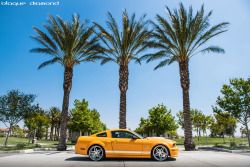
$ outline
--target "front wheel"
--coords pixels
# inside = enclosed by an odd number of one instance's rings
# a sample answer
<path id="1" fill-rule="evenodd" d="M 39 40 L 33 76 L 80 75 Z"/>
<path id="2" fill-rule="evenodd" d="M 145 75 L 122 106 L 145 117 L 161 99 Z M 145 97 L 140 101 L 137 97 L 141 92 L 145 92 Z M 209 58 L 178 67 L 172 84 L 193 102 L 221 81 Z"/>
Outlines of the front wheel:
<path id="1" fill-rule="evenodd" d="M 157 147 L 156 145 L 152 151 L 152 156 L 155 160 L 159 161 L 163 161 L 167 159 L 169 155 L 169 152 L 167 148 L 165 147 L 167 146 L 161 145 L 157 145 Z"/>
<path id="2" fill-rule="evenodd" d="M 98 161 L 104 158 L 104 150 L 101 146 L 95 145 L 93 146 L 91 146 L 88 153 L 90 159 L 94 161 Z"/>

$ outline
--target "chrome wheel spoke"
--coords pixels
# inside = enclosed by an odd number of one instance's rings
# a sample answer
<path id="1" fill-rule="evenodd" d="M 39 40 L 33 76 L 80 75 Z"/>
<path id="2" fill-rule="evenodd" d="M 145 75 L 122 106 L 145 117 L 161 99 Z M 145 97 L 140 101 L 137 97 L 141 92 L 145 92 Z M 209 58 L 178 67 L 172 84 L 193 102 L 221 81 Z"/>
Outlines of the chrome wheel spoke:
<path id="1" fill-rule="evenodd" d="M 168 151 L 165 146 L 158 145 L 160 146 L 155 147 L 153 151 L 153 155 L 155 159 L 161 161 L 167 159 L 168 155 Z"/>
<path id="2" fill-rule="evenodd" d="M 97 146 L 93 146 L 91 149 L 90 147 L 89 156 L 92 160 L 97 161 L 101 159 L 102 159 L 103 155 L 103 151 L 101 147 Z"/>

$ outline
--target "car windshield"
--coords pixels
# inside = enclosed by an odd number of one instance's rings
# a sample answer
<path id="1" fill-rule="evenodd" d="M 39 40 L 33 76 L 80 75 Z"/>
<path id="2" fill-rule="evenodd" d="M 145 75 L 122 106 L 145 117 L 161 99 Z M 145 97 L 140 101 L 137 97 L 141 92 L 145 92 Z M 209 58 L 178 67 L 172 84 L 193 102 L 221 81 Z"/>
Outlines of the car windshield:
<path id="1" fill-rule="evenodd" d="M 135 134 L 141 138 L 144 139 L 144 137 L 143 137 L 137 133 L 133 131 L 130 131 Z"/>

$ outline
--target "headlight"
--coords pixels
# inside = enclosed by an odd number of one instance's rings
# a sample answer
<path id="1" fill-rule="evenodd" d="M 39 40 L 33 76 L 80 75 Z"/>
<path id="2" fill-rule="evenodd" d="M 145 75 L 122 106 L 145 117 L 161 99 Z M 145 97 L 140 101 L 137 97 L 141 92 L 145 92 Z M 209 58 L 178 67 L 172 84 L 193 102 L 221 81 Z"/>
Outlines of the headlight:
<path id="1" fill-rule="evenodd" d="M 176 147 L 176 143 L 175 142 L 172 146 L 172 147 Z"/>

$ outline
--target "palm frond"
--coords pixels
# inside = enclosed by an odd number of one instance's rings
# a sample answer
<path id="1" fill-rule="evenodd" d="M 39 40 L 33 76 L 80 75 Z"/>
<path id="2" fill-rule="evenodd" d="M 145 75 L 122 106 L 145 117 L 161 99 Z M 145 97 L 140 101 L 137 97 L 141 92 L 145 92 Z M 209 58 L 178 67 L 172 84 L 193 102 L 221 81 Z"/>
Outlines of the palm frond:
<path id="1" fill-rule="evenodd" d="M 46 33 L 35 27 L 32 27 L 38 35 L 36 36 L 30 36 L 42 46 L 44 47 L 38 47 L 30 50 L 30 52 L 35 53 L 43 53 L 48 54 L 54 57 L 54 59 L 45 62 L 40 65 L 39 69 L 53 63 L 58 62 L 64 66 L 64 67 L 68 67 L 73 68 L 77 64 L 84 61 L 92 61 L 102 58 L 98 56 L 104 52 L 100 48 L 99 41 L 99 37 L 93 36 L 93 32 L 94 26 L 88 28 L 86 25 L 88 21 L 86 20 L 82 23 L 78 14 L 73 14 L 72 17 L 71 22 L 65 21 L 59 16 L 54 17 L 49 14 L 49 19 L 47 24 L 43 24 L 48 33 Z"/>
<path id="2" fill-rule="evenodd" d="M 127 13 L 124 9 L 122 16 L 122 26 L 119 28 L 117 23 L 111 13 L 108 12 L 108 20 L 106 21 L 107 29 L 103 28 L 102 26 L 95 22 L 93 22 L 96 26 L 99 31 L 100 32 L 94 31 L 96 34 L 102 41 L 104 45 L 102 47 L 103 54 L 108 58 L 102 60 L 101 65 L 111 61 L 115 62 L 120 65 L 127 65 L 132 59 L 139 63 L 141 62 L 137 56 L 144 51 L 149 47 L 145 42 L 151 38 L 152 31 L 148 30 L 147 26 L 149 21 L 145 19 L 146 15 L 143 15 L 139 20 L 135 19 L 135 15 L 134 12 L 130 18 Z"/>
<path id="3" fill-rule="evenodd" d="M 59 62 L 60 64 L 60 59 L 58 58 L 54 58 L 54 59 L 47 61 L 44 62 L 37 68 L 40 69 L 48 65 L 55 64 L 53 63 Z"/>
<path id="4" fill-rule="evenodd" d="M 140 60 L 146 60 L 146 62 L 149 62 L 160 59 L 164 59 L 155 69 L 159 68 L 172 63 L 176 61 L 180 63 L 181 62 L 188 62 L 191 57 L 199 53 L 207 53 L 211 52 L 222 53 L 226 52 L 222 48 L 215 46 L 210 46 L 198 51 L 199 48 L 204 45 L 212 38 L 227 31 L 228 22 L 223 22 L 210 27 L 209 21 L 213 11 L 209 11 L 207 15 L 205 14 L 204 5 L 201 6 L 200 10 L 198 10 L 194 16 L 193 9 L 191 5 L 187 11 L 182 3 L 179 3 L 179 9 L 170 10 L 166 5 L 166 12 L 168 16 L 168 20 L 159 15 L 156 15 L 157 24 L 151 21 L 154 28 L 154 32 L 152 34 L 153 40 L 147 41 L 149 47 L 151 48 L 160 49 L 154 54 L 148 54 L 141 57 Z"/>
<path id="5" fill-rule="evenodd" d="M 199 53 L 207 53 L 205 52 L 210 53 L 210 52 L 217 53 L 225 53 L 225 50 L 222 48 L 218 46 L 210 46 L 208 47 L 207 47 L 193 54 L 194 55 L 198 54 Z"/>
<path id="6" fill-rule="evenodd" d="M 169 59 L 166 59 L 162 61 L 153 69 L 156 70 L 163 67 L 168 64 L 169 64 L 170 59 L 169 61 Z"/>
<path id="7" fill-rule="evenodd" d="M 108 62 L 115 62 L 116 64 L 116 60 L 112 58 L 106 57 L 102 59 L 101 64 L 102 65 L 106 64 Z"/>

